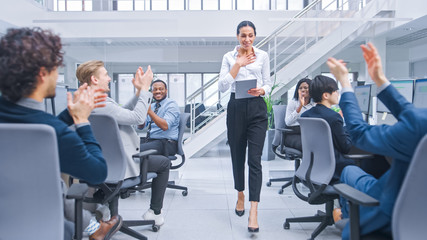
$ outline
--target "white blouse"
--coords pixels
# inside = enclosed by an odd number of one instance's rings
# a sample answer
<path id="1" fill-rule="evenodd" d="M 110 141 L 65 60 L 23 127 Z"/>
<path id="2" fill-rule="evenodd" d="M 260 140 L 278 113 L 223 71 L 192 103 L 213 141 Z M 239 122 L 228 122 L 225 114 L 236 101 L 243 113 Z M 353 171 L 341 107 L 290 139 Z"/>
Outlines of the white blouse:
<path id="1" fill-rule="evenodd" d="M 271 90 L 272 86 L 272 82 L 270 76 L 270 63 L 268 54 L 264 51 L 253 47 L 256 58 L 255 62 L 240 68 L 238 73 L 235 79 L 231 76 L 230 71 L 234 64 L 235 64 L 238 53 L 239 46 L 236 46 L 234 50 L 226 53 L 223 58 L 222 63 L 220 74 L 219 78 L 218 87 L 221 92 L 226 92 L 231 86 L 231 92 L 235 92 L 235 81 L 253 79 L 257 79 L 257 87 L 260 87 L 264 89 L 266 95 L 268 95 Z"/>
<path id="2" fill-rule="evenodd" d="M 286 126 L 298 126 L 299 124 L 297 121 L 297 120 L 301 115 L 301 114 L 315 106 L 317 104 L 312 101 L 308 104 L 302 107 L 300 112 L 299 113 L 295 110 L 300 106 L 300 104 L 299 100 L 291 99 L 287 106 L 286 115 L 285 120 Z"/>

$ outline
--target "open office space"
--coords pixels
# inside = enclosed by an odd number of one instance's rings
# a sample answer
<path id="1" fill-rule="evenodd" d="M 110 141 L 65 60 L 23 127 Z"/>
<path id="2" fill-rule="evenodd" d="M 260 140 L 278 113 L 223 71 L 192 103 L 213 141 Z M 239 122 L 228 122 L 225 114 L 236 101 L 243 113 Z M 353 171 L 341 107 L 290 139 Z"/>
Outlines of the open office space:
<path id="1" fill-rule="evenodd" d="M 50 30 L 61 38 L 63 57 L 57 69 L 56 95 L 42 99 L 42 111 L 57 116 L 67 107 L 67 92 L 78 93 L 82 80 L 77 78 L 76 71 L 92 60 L 102 60 L 107 71 L 105 88 L 109 99 L 124 107 L 130 98 L 141 91 L 144 79 L 152 73 L 150 80 L 161 79 L 167 88 L 159 90 L 175 101 L 181 116 L 177 121 L 177 154 L 168 157 L 172 163 L 161 212 L 165 224 L 158 224 L 126 221 L 143 219 L 152 199 L 151 181 L 160 175 L 142 174 L 122 183 L 127 166 L 110 165 L 107 155 L 112 152 L 110 136 L 116 136 L 119 149 L 126 149 L 126 142 L 119 134 L 97 129 L 97 125 L 107 126 L 107 121 L 91 116 L 90 121 L 96 138 L 107 160 L 108 176 L 110 192 L 104 189 L 95 194 L 98 210 L 102 217 L 102 204 L 109 205 L 109 214 L 121 216 L 119 227 L 98 239 L 235 239 L 341 239 L 342 229 L 346 223 L 334 224 L 331 210 L 340 206 L 338 193 L 316 192 L 331 190 L 332 186 L 326 187 L 310 177 L 311 171 L 317 166 L 301 163 L 302 153 L 288 148 L 284 143 L 286 106 L 295 101 L 293 93 L 303 89 L 296 83 L 305 77 L 313 79 L 318 75 L 335 78 L 326 62 L 331 57 L 343 60 L 364 121 L 371 126 L 400 124 L 401 118 L 394 118 L 395 108 L 382 103 L 377 93 L 385 90 L 376 83 L 359 46 L 369 42 L 375 44 L 385 75 L 397 92 L 417 108 L 427 108 L 427 2 L 418 0 L 153 0 L 16 0 L 0 2 L 0 37 L 5 38 L 10 28 L 38 27 Z M 249 187 L 245 189 L 244 212 L 240 211 L 230 151 L 230 136 L 227 137 L 227 114 L 236 89 L 221 91 L 221 83 L 228 77 L 220 73 L 227 61 L 224 55 L 245 42 L 237 25 L 246 19 L 256 25 L 256 37 L 253 43 L 254 55 L 265 51 L 269 57 L 265 60 L 272 89 L 263 88 L 259 94 L 266 93 L 268 124 L 262 155 L 262 184 L 257 215 L 257 224 L 253 225 Z M 63 151 L 54 141 L 48 147 L 43 143 L 33 144 L 46 149 L 22 154 L 19 150 L 20 138 L 35 142 L 44 136 L 21 133 L 23 129 L 9 127 L 0 112 L 0 207 L 4 213 L 0 217 L 0 239 L 47 239 L 57 239 L 53 233 L 65 234 L 63 213 L 55 214 L 65 206 L 46 203 L 56 196 L 62 198 L 55 183 L 51 186 L 36 182 L 37 178 L 26 171 L 47 176 L 46 172 L 58 172 L 60 160 L 49 170 L 44 162 L 37 163 L 42 153 Z M 403 239 L 396 220 L 392 218 L 389 229 L 377 233 L 385 239 Z M 77 238 L 87 239 L 90 234 L 85 227 L 75 228 L 71 220 L 71 227 Z M 292 178 L 300 163 L 302 168 L 308 167 L 307 179 Z M 152 126 L 137 128 L 137 124 L 130 124 L 139 137 L 146 137 Z M 317 215 L 316 219 L 305 223 L 291 218 Z M 396 202 L 402 206 L 417 204 L 413 200 L 402 198 Z M 245 186 L 249 184 L 250 166 L 245 163 Z M 414 224 L 403 227 L 412 232 L 423 231 Z M 156 110 L 146 104 L 144 119 Z M 423 207 L 415 210 L 414 215 L 427 214 Z M 338 82 L 339 93 L 346 94 L 347 89 Z M 146 95 L 150 102 L 158 97 L 153 88 L 153 95 Z M 31 182 L 32 189 L 27 189 L 21 178 Z M 366 198 L 356 203 L 377 204 Z M 8 95 L 0 91 L 1 104 Z M 252 27 L 244 26 L 250 30 L 245 39 L 252 37 Z M 393 156 L 386 156 L 389 164 L 393 164 Z M 60 176 L 69 184 L 67 173 Z M 84 188 L 75 178 L 73 185 Z M 141 155 L 137 162 L 144 162 L 146 157 Z M 347 120 L 344 113 L 344 125 L 352 125 Z M 417 141 L 409 155 L 414 155 Z M 319 193 L 323 198 L 313 199 Z M 247 76 L 252 76 L 248 66 Z M 19 143 L 12 147 L 10 141 Z M 21 157 L 13 157 L 15 151 Z M 414 180 L 417 187 L 423 185 Z M 136 71 L 141 66 L 144 72 Z"/>

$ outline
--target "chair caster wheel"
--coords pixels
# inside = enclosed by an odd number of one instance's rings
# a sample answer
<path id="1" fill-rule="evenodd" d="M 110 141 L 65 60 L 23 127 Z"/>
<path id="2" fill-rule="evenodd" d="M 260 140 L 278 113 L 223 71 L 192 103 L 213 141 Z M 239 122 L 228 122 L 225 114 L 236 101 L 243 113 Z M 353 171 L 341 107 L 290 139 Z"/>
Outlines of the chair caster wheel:
<path id="1" fill-rule="evenodd" d="M 283 194 L 283 191 L 285 190 L 281 189 L 278 191 L 279 194 Z"/>
<path id="2" fill-rule="evenodd" d="M 157 232 L 160 228 L 161 227 L 157 225 L 153 225 L 152 228 L 153 232 Z"/>
<path id="3" fill-rule="evenodd" d="M 290 224 L 287 222 L 286 221 L 283 225 L 283 228 L 286 229 L 290 229 Z"/>
<path id="4" fill-rule="evenodd" d="M 266 186 L 269 187 L 271 186 L 271 182 L 270 181 L 266 183 Z"/>
<path id="5" fill-rule="evenodd" d="M 188 194 L 188 192 L 189 191 L 186 190 L 182 191 L 182 195 L 185 196 L 189 195 Z"/>

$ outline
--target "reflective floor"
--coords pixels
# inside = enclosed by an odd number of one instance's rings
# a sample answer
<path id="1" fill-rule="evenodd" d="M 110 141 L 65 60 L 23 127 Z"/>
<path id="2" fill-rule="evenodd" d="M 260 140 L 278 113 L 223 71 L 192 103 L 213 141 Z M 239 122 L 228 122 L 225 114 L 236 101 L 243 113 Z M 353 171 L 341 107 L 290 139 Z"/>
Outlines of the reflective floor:
<path id="1" fill-rule="evenodd" d="M 262 161 L 264 181 L 261 192 L 261 200 L 259 204 L 258 217 L 260 232 L 255 234 L 249 234 L 247 230 L 249 205 L 247 191 L 244 192 L 247 197 L 245 202 L 246 212 L 244 216 L 238 217 L 234 212 L 237 197 L 237 193 L 233 185 L 230 155 L 228 146 L 223 142 L 201 157 L 188 159 L 185 165 L 181 168 L 177 177 L 178 184 L 187 186 L 189 190 L 187 196 L 182 196 L 181 191 L 169 189 L 166 192 L 163 211 L 165 223 L 158 232 L 153 232 L 150 226 L 133 227 L 133 229 L 145 235 L 148 239 L 167 240 L 210 240 L 271 239 L 287 239 L 291 240 L 308 239 L 312 231 L 317 227 L 318 223 L 292 223 L 289 230 L 283 229 L 284 220 L 288 217 L 310 216 L 315 214 L 318 209 L 323 210 L 323 205 L 312 206 L 296 197 L 293 193 L 291 188 L 287 188 L 282 195 L 278 194 L 282 182 L 274 183 L 269 188 L 265 184 L 269 178 L 269 170 L 293 169 L 293 163 L 277 158 L 271 161 Z M 124 219 L 131 220 L 141 219 L 141 215 L 149 208 L 150 189 L 143 193 L 137 193 L 126 199 L 119 201 L 119 212 Z M 330 240 L 340 239 L 340 232 L 333 226 L 328 226 L 316 239 Z M 118 231 L 112 239 L 117 240 L 132 239 L 132 238 Z"/>

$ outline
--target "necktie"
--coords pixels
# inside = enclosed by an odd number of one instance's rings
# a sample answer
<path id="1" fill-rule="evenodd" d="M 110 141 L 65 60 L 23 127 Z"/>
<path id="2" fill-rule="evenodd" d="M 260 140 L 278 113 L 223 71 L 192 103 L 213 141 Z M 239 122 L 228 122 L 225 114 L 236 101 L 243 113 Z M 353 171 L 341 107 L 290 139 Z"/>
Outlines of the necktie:
<path id="1" fill-rule="evenodd" d="M 151 120 L 148 125 L 146 139 L 146 143 L 150 137 L 151 125 L 153 122 L 153 120 Z M 159 102 L 156 102 L 154 112 L 156 115 L 160 107 L 161 106 Z"/>

